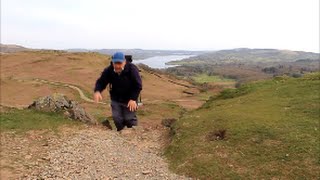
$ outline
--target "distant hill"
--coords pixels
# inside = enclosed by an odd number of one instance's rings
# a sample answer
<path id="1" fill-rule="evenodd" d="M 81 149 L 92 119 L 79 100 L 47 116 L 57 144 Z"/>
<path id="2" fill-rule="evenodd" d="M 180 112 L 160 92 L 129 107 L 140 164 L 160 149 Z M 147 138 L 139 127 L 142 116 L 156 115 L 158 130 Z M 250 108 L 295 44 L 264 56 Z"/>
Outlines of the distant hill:
<path id="1" fill-rule="evenodd" d="M 120 51 L 126 53 L 124 54 L 128 54 L 133 55 L 133 58 L 137 60 L 157 56 L 176 55 L 198 55 L 203 53 L 205 52 L 199 51 L 195 51 L 175 50 L 154 50 L 134 49 L 91 49 L 93 50 L 87 49 L 83 49 L 79 48 L 81 49 L 67 49 L 68 52 L 98 52 L 102 54 L 112 55 L 113 54 L 116 52 Z"/>
<path id="2" fill-rule="evenodd" d="M 3 53 L 10 53 L 24 51 L 28 51 L 33 50 L 19 45 L 11 44 L 0 44 L 0 52 Z"/>
<path id="3" fill-rule="evenodd" d="M 204 53 L 203 51 L 196 51 L 176 50 L 154 50 L 134 49 L 90 49 L 78 48 L 74 48 L 72 49 L 66 49 L 63 51 L 72 52 L 96 52 L 107 55 L 111 55 L 119 51 L 126 53 L 124 54 L 133 55 L 134 60 L 138 60 L 152 57 L 156 56 L 177 55 L 198 55 Z M 11 53 L 25 51 L 34 51 L 39 50 L 37 51 L 44 50 L 51 50 L 49 49 L 33 49 L 24 47 L 19 45 L 11 44 L 0 44 L 0 48 L 1 48 L 0 52 L 3 53 Z"/>
<path id="4" fill-rule="evenodd" d="M 258 49 L 238 48 L 240 49 L 223 50 L 211 52 L 204 53 L 197 56 L 186 59 L 182 61 L 174 61 L 169 64 L 196 64 L 219 63 L 227 63 L 242 62 L 240 63 L 251 62 L 291 62 L 303 59 L 315 60 L 319 60 L 319 53 L 306 52 L 300 51 L 281 50 L 275 49 Z"/>

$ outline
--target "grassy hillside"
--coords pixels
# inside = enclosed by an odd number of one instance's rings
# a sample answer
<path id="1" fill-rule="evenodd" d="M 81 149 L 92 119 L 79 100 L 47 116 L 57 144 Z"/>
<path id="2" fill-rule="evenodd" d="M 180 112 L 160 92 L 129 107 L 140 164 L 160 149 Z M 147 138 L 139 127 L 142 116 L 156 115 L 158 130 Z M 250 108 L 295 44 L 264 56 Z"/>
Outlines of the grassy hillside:
<path id="1" fill-rule="evenodd" d="M 217 97 L 210 99 L 204 106 L 185 115 L 174 125 L 174 136 L 165 153 L 171 162 L 171 168 L 178 172 L 203 179 L 240 178 L 263 179 L 318 179 L 320 167 L 319 154 L 319 104 L 320 74 L 316 74 L 308 74 L 301 78 L 278 77 L 272 80 L 258 82 L 245 85 L 238 89 L 232 90 L 226 90 Z"/>

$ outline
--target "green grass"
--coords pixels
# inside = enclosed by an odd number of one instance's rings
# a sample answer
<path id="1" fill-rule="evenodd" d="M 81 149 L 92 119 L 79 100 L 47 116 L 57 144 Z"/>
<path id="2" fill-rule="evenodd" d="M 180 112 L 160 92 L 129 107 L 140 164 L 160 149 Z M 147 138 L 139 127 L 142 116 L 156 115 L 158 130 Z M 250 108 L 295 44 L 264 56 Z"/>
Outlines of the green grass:
<path id="1" fill-rule="evenodd" d="M 211 99 L 201 108 L 186 114 L 174 124 L 175 135 L 171 143 L 167 148 L 165 154 L 170 161 L 170 167 L 176 172 L 203 179 L 300 179 L 318 179 L 320 167 L 319 130 L 319 120 L 320 114 L 319 109 L 320 73 L 307 75 L 297 79 L 285 77 L 281 77 L 266 81 L 249 84 L 235 90 L 226 90 L 218 96 Z M 219 130 L 226 130 L 226 136 L 224 140 L 208 140 L 208 135 Z"/>
<path id="2" fill-rule="evenodd" d="M 140 117 L 153 121 L 154 118 L 159 118 L 163 119 L 170 118 L 179 118 L 181 115 L 185 110 L 183 107 L 175 103 L 176 102 L 166 101 L 168 102 L 149 103 L 145 103 L 141 109 L 138 109 L 137 114 L 138 118 Z"/>
<path id="3" fill-rule="evenodd" d="M 64 125 L 79 125 L 82 123 L 74 121 L 73 121 L 65 117 L 61 114 L 54 113 L 48 112 L 42 112 L 34 110 L 29 109 L 19 110 L 15 109 L 11 109 L 11 110 L 4 112 L 1 113 L 0 124 L 0 130 L 3 131 L 13 130 L 17 132 L 25 132 L 31 130 L 43 130 L 43 129 L 56 131 L 59 126 Z"/>
<path id="4" fill-rule="evenodd" d="M 199 83 L 203 83 L 218 82 L 234 82 L 234 80 L 220 77 L 221 76 L 210 76 L 206 74 L 199 74 L 197 75 L 192 78 L 195 82 Z"/>

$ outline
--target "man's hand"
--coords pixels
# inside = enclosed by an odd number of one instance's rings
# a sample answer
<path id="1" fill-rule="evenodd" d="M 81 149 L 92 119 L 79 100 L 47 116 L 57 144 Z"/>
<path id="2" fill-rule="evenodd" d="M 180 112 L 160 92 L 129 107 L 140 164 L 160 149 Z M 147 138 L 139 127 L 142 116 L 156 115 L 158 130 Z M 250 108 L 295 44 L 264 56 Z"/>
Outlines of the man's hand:
<path id="1" fill-rule="evenodd" d="M 102 96 L 100 92 L 98 91 L 94 93 L 94 101 L 97 103 L 102 100 Z"/>
<path id="2" fill-rule="evenodd" d="M 127 108 L 128 107 L 130 111 L 136 111 L 138 108 L 138 106 L 136 102 L 137 101 L 131 100 L 128 102 Z"/>

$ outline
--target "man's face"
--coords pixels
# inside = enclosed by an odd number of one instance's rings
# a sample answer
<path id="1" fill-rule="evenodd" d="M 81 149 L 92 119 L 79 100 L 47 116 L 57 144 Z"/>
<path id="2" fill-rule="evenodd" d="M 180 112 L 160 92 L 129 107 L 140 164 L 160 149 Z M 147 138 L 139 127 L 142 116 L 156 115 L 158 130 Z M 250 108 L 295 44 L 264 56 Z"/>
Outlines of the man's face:
<path id="1" fill-rule="evenodd" d="M 115 72 L 118 73 L 119 73 L 123 70 L 126 63 L 126 61 L 122 62 L 117 62 L 113 63 L 114 69 Z"/>

